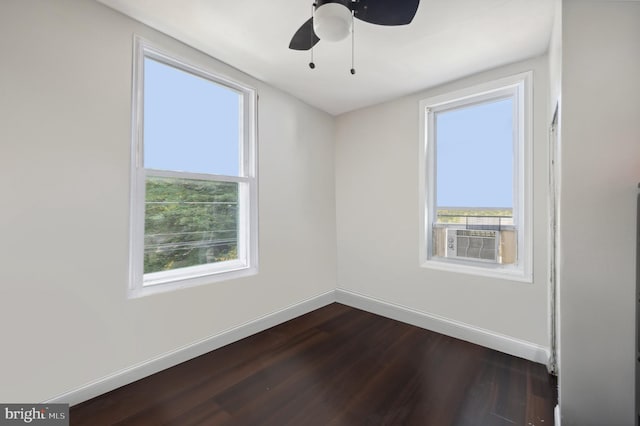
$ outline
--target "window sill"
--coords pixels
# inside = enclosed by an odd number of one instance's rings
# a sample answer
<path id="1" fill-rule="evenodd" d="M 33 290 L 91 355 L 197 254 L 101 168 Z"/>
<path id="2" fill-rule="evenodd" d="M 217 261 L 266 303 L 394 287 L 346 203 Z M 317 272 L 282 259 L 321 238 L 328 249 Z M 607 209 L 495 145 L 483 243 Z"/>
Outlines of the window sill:
<path id="1" fill-rule="evenodd" d="M 207 284 L 245 277 L 257 274 L 258 268 L 254 266 L 248 266 L 242 262 L 238 261 L 220 262 L 225 264 L 225 269 L 217 268 L 213 270 L 210 268 L 188 268 L 180 274 L 175 273 L 180 270 L 169 271 L 169 274 L 160 273 L 152 274 L 152 279 L 146 278 L 141 286 L 129 289 L 129 298 L 136 298 L 161 293 Z"/>
<path id="2" fill-rule="evenodd" d="M 421 263 L 420 267 L 424 268 L 444 271 L 460 273 L 477 276 L 494 278 L 527 283 L 533 283 L 533 278 L 531 273 L 526 273 L 521 269 L 513 267 L 494 264 L 479 264 L 457 260 L 441 258 L 432 258 Z"/>

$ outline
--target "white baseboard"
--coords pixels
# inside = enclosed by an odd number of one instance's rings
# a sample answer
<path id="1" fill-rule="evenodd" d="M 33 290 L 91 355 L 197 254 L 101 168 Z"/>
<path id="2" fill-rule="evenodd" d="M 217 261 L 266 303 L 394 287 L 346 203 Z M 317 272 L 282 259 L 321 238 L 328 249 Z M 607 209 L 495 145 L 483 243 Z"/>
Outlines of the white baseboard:
<path id="1" fill-rule="evenodd" d="M 462 340 L 487 347 L 495 350 L 542 364 L 546 364 L 549 357 L 549 349 L 539 345 L 447 318 L 418 311 L 414 309 L 380 300 L 360 294 L 341 289 L 336 289 L 336 301 L 340 303 L 436 332 Z"/>
<path id="2" fill-rule="evenodd" d="M 280 310 L 189 345 L 185 346 L 122 370 L 43 402 L 46 403 L 66 403 L 73 405 L 80 403 L 148 376 L 219 348 L 297 317 L 335 302 L 335 291 L 328 292 L 292 305 Z"/>
<path id="3" fill-rule="evenodd" d="M 561 419 L 559 405 L 556 405 L 554 409 L 554 425 L 557 426 L 561 426 Z"/>

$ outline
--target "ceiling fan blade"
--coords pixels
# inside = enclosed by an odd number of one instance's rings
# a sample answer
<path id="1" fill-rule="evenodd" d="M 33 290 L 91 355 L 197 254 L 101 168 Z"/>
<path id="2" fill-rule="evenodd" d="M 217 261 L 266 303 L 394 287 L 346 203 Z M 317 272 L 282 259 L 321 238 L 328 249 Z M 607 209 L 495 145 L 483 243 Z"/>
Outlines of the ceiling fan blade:
<path id="1" fill-rule="evenodd" d="M 316 35 L 313 28 L 313 18 L 310 18 L 299 28 L 292 38 L 290 43 L 289 48 L 295 50 L 308 50 L 312 48 L 320 39 Z"/>
<path id="2" fill-rule="evenodd" d="M 413 20 L 419 5 L 420 0 L 359 0 L 355 5 L 355 17 L 363 21 L 374 24 L 391 26 L 408 24 Z"/>

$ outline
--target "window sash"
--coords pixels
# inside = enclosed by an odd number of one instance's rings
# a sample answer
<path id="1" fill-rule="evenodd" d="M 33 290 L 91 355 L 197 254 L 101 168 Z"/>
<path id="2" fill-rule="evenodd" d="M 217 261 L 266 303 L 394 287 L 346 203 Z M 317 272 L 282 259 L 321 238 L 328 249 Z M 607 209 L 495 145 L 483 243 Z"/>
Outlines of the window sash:
<path id="1" fill-rule="evenodd" d="M 233 271 L 249 267 L 249 251 L 248 247 L 251 243 L 248 231 L 250 227 L 250 195 L 250 179 L 231 176 L 204 175 L 200 174 L 143 169 L 142 172 L 144 184 L 141 196 L 143 207 L 143 229 L 144 225 L 146 204 L 146 182 L 148 177 L 170 177 L 184 179 L 202 180 L 212 182 L 229 182 L 238 183 L 238 200 L 237 251 L 238 259 L 227 261 L 214 262 L 193 266 L 178 268 L 160 272 L 143 273 L 143 286 L 156 285 L 178 280 L 182 280 Z M 145 246 L 143 241 L 142 248 L 144 253 Z"/>
<path id="2" fill-rule="evenodd" d="M 518 227 L 519 222 L 518 220 L 520 207 L 517 202 L 518 198 L 518 182 L 519 168 L 518 164 L 519 146 L 519 134 L 518 107 L 519 99 L 517 86 L 512 87 L 503 88 L 464 100 L 457 100 L 434 107 L 427 108 L 427 113 L 431 116 L 429 120 L 433 143 L 433 149 L 432 153 L 433 157 L 433 198 L 432 211 L 430 216 L 432 225 L 441 224 L 438 220 L 437 210 L 440 205 L 438 201 L 437 180 L 438 165 L 437 162 L 439 142 L 437 136 L 438 129 L 435 123 L 438 115 L 443 113 L 447 113 L 459 110 L 468 109 L 483 105 L 508 99 L 512 100 L 512 134 L 511 138 L 512 156 L 512 207 L 511 205 L 513 226 Z M 474 208 L 474 206 L 457 206 L 463 208 L 467 207 Z"/>
<path id="3" fill-rule="evenodd" d="M 240 95 L 239 108 L 240 120 L 239 139 L 240 143 L 239 158 L 239 177 L 254 177 L 256 168 L 255 161 L 255 112 L 255 90 L 218 75 L 209 72 L 193 65 L 175 55 L 171 55 L 151 45 L 139 36 L 134 36 L 134 66 L 133 73 L 134 77 L 133 115 L 132 137 L 137 141 L 135 155 L 136 167 L 144 167 L 143 127 L 144 109 L 144 59 L 149 58 L 166 65 L 215 83 L 235 92 Z"/>
<path id="4" fill-rule="evenodd" d="M 520 150 L 519 145 L 520 123 L 518 119 L 519 100 L 518 86 L 501 88 L 501 89 L 464 99 L 459 99 L 432 107 L 427 108 L 430 141 L 432 141 L 433 147 L 430 153 L 433 165 L 430 179 L 433 183 L 431 192 L 433 199 L 429 205 L 430 209 L 430 222 L 432 226 L 438 224 L 437 210 L 439 206 L 436 181 L 438 166 L 437 161 L 437 152 L 438 146 L 437 129 L 435 123 L 438 114 L 474 107 L 489 103 L 508 99 L 512 99 L 512 207 L 513 227 L 518 228 L 520 221 L 520 205 L 518 201 L 519 189 L 519 160 Z"/>

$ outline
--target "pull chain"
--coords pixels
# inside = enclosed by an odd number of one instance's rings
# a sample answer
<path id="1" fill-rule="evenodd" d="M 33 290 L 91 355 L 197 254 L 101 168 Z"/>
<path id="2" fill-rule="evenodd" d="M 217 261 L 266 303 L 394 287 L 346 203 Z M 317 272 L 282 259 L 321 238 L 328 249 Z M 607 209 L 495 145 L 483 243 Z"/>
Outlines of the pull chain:
<path id="1" fill-rule="evenodd" d="M 311 56 L 311 60 L 309 64 L 309 67 L 314 70 L 315 66 L 314 60 L 313 43 L 314 31 L 312 26 L 312 29 L 310 33 L 310 38 L 311 50 L 310 48 Z M 312 14 L 311 12 L 312 19 L 314 19 L 315 11 L 315 4 L 316 3 L 312 4 Z"/>
<path id="2" fill-rule="evenodd" d="M 351 29 L 352 35 L 352 62 L 352 66 L 350 72 L 354 76 L 356 72 L 354 63 L 355 53 L 355 21 L 354 16 L 355 12 L 356 11 L 352 10 L 352 25 Z"/>

